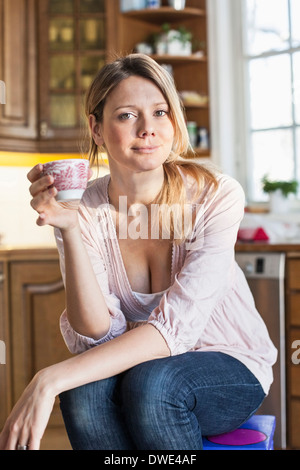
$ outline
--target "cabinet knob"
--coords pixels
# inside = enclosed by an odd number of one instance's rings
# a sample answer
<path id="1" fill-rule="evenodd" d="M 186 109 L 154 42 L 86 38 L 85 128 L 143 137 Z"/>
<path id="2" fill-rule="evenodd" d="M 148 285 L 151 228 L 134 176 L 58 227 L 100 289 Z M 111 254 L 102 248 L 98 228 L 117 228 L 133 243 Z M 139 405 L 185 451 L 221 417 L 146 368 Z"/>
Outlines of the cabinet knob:
<path id="1" fill-rule="evenodd" d="M 0 276 L 0 284 L 4 282 L 5 280 L 5 275 L 1 273 Z"/>
<path id="2" fill-rule="evenodd" d="M 48 132 L 48 126 L 47 122 L 44 121 L 40 123 L 40 136 L 45 137 L 47 136 Z"/>

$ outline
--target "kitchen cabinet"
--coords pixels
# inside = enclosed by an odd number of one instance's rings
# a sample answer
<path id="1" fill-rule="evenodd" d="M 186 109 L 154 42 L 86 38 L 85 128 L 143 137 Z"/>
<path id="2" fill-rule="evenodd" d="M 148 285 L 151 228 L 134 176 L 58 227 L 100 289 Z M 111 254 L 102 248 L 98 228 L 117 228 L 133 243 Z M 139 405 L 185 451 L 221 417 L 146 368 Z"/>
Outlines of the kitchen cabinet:
<path id="1" fill-rule="evenodd" d="M 0 150 L 26 150 L 35 147 L 31 144 L 38 138 L 37 130 L 38 126 L 37 99 L 38 82 L 37 71 L 37 55 L 36 2 L 32 0 L 7 1 L 0 0 L 0 78 L 6 83 L 6 104 L 0 106 Z"/>
<path id="2" fill-rule="evenodd" d="M 7 359 L 5 365 L 1 365 L 0 400 L 1 404 L 0 427 L 1 428 L 8 413 L 36 372 L 47 366 L 62 361 L 70 356 L 59 329 L 59 318 L 64 308 L 65 302 L 64 288 L 61 277 L 56 249 L 32 250 L 11 250 L 0 252 L 0 262 L 6 273 L 6 282 L 7 296 L 4 307 L 4 316 L 1 311 L 0 325 L 5 324 L 4 330 L 5 332 L 4 339 L 7 346 Z M 41 449 L 71 449 L 66 433 L 57 399 L 44 437 L 42 441 Z M 7 323 L 8 316 L 11 321 Z"/>
<path id="3" fill-rule="evenodd" d="M 300 253 L 291 253 L 287 260 L 286 298 L 287 300 L 286 308 L 287 322 L 287 372 L 288 394 L 288 399 L 287 403 L 289 420 L 288 421 L 288 433 L 290 444 L 292 448 L 300 449 Z M 296 348 L 293 347 L 294 341 L 297 346 Z"/>
<path id="4" fill-rule="evenodd" d="M 300 245 L 289 243 L 284 244 L 268 243 L 237 243 L 236 248 L 237 252 L 282 252 L 286 254 L 285 263 L 285 330 L 286 334 L 285 339 L 286 349 L 285 353 L 286 373 L 286 396 L 287 418 L 287 448 L 300 450 Z M 298 345 L 296 349 L 292 346 L 296 340 Z"/>
<path id="5" fill-rule="evenodd" d="M 7 275 L 6 264 L 0 261 L 0 340 L 4 342 L 4 346 L 5 358 L 4 363 L 0 363 L 0 404 L 1 402 L 0 411 L 0 428 L 6 417 L 7 409 L 9 409 L 11 405 L 11 390 L 9 382 L 9 371 L 6 365 L 10 359 L 9 348 L 10 344 L 9 339 L 9 334 L 8 321 L 9 321 L 7 305 Z"/>
<path id="6" fill-rule="evenodd" d="M 122 53 L 129 53 L 137 49 L 137 45 L 145 43 L 149 44 L 154 34 L 159 35 L 167 23 L 170 29 L 180 30 L 182 27 L 192 34 L 192 43 L 194 47 L 191 54 L 184 55 L 158 51 L 154 47 L 149 54 L 158 62 L 165 65 L 172 71 L 178 91 L 181 93 L 186 112 L 187 121 L 195 123 L 198 129 L 204 129 L 208 134 L 210 129 L 209 95 L 208 65 L 207 42 L 206 0 L 186 0 L 186 9 L 176 10 L 168 6 L 168 0 L 163 0 L 161 8 L 134 10 L 119 13 L 119 48 Z M 197 156 L 209 156 L 209 150 L 204 142 L 201 144 L 203 148 L 196 142 L 194 146 Z"/>
<path id="7" fill-rule="evenodd" d="M 26 0 L 10 1 L 0 0 L 0 30 L 3 38 L 0 44 L 0 77 L 6 84 L 6 105 L 0 107 L 0 149 L 5 150 L 49 152 L 81 152 L 81 143 L 85 129 L 82 117 L 83 105 L 83 95 L 96 71 L 103 66 L 112 50 L 116 47 L 114 31 L 116 1 L 106 0 Z"/>

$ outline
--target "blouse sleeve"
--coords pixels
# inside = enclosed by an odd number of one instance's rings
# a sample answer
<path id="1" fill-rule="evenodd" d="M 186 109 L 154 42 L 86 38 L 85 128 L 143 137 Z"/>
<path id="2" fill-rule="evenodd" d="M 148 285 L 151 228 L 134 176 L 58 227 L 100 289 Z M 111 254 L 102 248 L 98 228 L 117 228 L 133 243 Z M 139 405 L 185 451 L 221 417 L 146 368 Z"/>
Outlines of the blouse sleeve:
<path id="1" fill-rule="evenodd" d="M 116 295 L 110 292 L 107 273 L 97 242 L 96 237 L 93 236 L 92 229 L 81 217 L 80 220 L 81 224 L 82 238 L 93 268 L 95 274 L 103 295 L 110 314 L 110 326 L 109 330 L 105 336 L 96 340 L 92 338 L 81 335 L 74 330 L 68 320 L 66 309 L 62 314 L 60 320 L 60 327 L 62 335 L 67 346 L 71 353 L 76 354 L 80 353 L 92 347 L 96 346 L 122 334 L 126 331 L 127 325 L 126 320 L 120 306 L 120 301 Z M 63 241 L 59 230 L 55 228 L 55 237 L 60 259 L 60 267 L 64 284 L 65 282 L 65 263 Z"/>
<path id="2" fill-rule="evenodd" d="M 193 239 L 187 246 L 187 252 L 184 264 L 180 272 L 176 274 L 174 283 L 169 290 L 163 297 L 159 305 L 151 314 L 148 321 L 156 327 L 164 337 L 168 345 L 172 355 L 180 354 L 194 348 L 206 326 L 214 309 L 231 288 L 235 271 L 234 250 L 238 228 L 244 214 L 244 193 L 240 185 L 235 180 L 224 176 L 220 178 L 218 190 L 212 198 L 205 201 L 198 213 L 196 220 Z"/>

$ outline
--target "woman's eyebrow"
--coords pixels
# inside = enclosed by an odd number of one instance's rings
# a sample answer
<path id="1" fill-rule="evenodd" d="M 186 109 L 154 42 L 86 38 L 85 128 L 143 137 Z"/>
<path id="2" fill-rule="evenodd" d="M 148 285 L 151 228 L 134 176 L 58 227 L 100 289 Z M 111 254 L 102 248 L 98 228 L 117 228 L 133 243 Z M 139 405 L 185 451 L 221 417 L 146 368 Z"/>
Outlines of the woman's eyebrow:
<path id="1" fill-rule="evenodd" d="M 131 104 L 125 105 L 126 104 L 119 106 L 114 109 L 114 112 L 121 109 L 126 108 L 135 108 L 138 106 L 136 105 Z M 153 107 L 155 107 L 163 105 L 167 105 L 167 103 L 165 100 L 164 102 L 155 103 L 154 102 Z"/>

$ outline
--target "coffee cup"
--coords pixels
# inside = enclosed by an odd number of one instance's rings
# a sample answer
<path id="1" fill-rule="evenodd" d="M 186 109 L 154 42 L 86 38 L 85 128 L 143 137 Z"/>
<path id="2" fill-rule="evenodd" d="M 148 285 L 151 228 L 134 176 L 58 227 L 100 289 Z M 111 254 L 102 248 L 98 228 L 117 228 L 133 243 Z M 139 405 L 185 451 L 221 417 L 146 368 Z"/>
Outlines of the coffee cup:
<path id="1" fill-rule="evenodd" d="M 85 159 L 63 159 L 65 160 L 60 160 L 48 162 L 43 165 L 43 173 L 54 176 L 54 184 L 53 184 L 57 191 L 56 200 L 59 201 L 69 201 L 80 200 L 87 186 L 89 174 L 89 161 Z"/>

